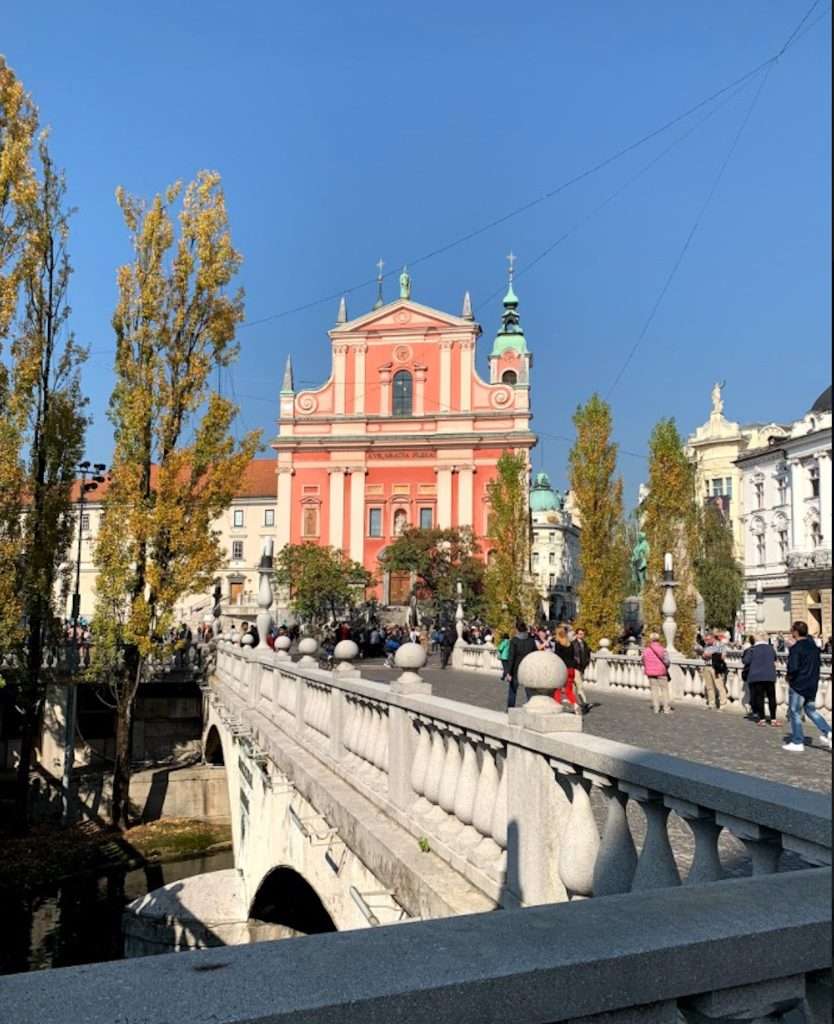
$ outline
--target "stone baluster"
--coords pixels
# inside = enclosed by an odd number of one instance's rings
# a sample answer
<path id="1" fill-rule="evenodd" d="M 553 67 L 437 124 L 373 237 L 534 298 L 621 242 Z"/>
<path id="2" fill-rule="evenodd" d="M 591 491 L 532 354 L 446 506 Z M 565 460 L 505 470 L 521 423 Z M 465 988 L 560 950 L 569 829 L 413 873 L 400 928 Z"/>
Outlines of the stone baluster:
<path id="1" fill-rule="evenodd" d="M 371 759 L 374 767 L 383 772 L 387 771 L 387 752 L 388 718 L 385 707 L 381 705 L 375 705 L 374 708 L 377 720 L 377 730 L 371 754 Z"/>
<path id="2" fill-rule="evenodd" d="M 436 827 L 445 821 L 446 815 L 438 803 L 439 799 L 443 768 L 445 761 L 446 750 L 442 730 L 439 723 L 431 721 L 431 751 L 425 781 L 425 796 L 431 806 L 429 811 L 424 815 L 424 820 Z"/>
<path id="3" fill-rule="evenodd" d="M 508 815 L 508 765 L 506 748 L 501 750 L 500 757 L 500 777 L 497 797 L 493 813 L 490 829 L 492 837 L 495 842 L 502 851 L 506 851 L 507 843 Z"/>
<path id="4" fill-rule="evenodd" d="M 329 740 L 328 751 L 335 760 L 340 761 L 345 758 L 346 750 L 346 733 L 348 726 L 348 703 L 345 692 L 334 686 L 330 691 L 327 724 Z"/>
<path id="5" fill-rule="evenodd" d="M 462 826 L 461 830 L 457 831 L 454 838 L 456 847 L 464 849 L 471 848 L 481 839 L 473 824 L 474 811 L 480 772 L 479 770 L 477 748 L 481 737 L 468 733 L 461 735 L 462 756 L 452 812 L 455 822 Z"/>
<path id="6" fill-rule="evenodd" d="M 487 737 L 484 741 L 481 769 L 473 814 L 473 825 L 483 838 L 470 854 L 469 859 L 474 865 L 483 868 L 495 862 L 501 855 L 501 849 L 492 837 L 492 825 L 499 792 L 500 780 L 498 760 L 504 746 L 499 742 Z"/>
<path id="7" fill-rule="evenodd" d="M 428 771 L 432 747 L 431 732 L 427 721 L 416 715 L 413 720 L 413 727 L 417 732 L 417 739 L 410 777 L 411 788 L 416 798 L 412 811 L 415 816 L 420 817 L 429 811 L 431 806 L 425 795 L 426 776 Z"/>
<path id="8" fill-rule="evenodd" d="M 742 841 L 751 858 L 753 875 L 766 875 L 776 873 L 782 850 L 781 838 L 778 833 L 752 822 L 721 813 L 715 815 L 716 824 L 725 828 Z"/>
<path id="9" fill-rule="evenodd" d="M 689 885 L 719 881 L 725 876 L 718 852 L 718 842 L 722 829 L 716 822 L 714 813 L 704 808 L 683 800 L 666 797 L 664 801 L 665 805 L 687 823 L 693 834 L 695 845 L 693 861 L 684 884 Z"/>
<path id="10" fill-rule="evenodd" d="M 637 863 L 637 854 L 627 817 L 628 795 L 619 788 L 616 781 L 589 771 L 583 771 L 584 777 L 603 792 L 607 800 L 607 813 L 602 836 L 594 868 L 592 889 L 595 896 L 603 896 L 630 892 Z"/>
<path id="11" fill-rule="evenodd" d="M 361 760 L 360 755 L 362 738 L 363 716 L 363 706 L 361 700 L 355 696 L 351 697 L 351 723 L 348 747 L 351 755 L 350 760 L 353 765 L 358 764 Z"/>
<path id="12" fill-rule="evenodd" d="M 363 715 L 363 726 L 360 744 L 360 755 L 366 766 L 372 763 L 372 755 L 378 729 L 378 722 L 374 707 L 369 701 L 362 701 Z"/>
<path id="13" fill-rule="evenodd" d="M 463 825 L 456 817 L 454 813 L 456 796 L 462 768 L 461 743 L 462 730 L 455 727 L 449 727 L 447 735 L 446 755 L 444 763 L 439 795 L 439 805 L 450 817 L 438 831 L 439 837 L 446 842 L 450 840 L 463 829 Z"/>
<path id="14" fill-rule="evenodd" d="M 646 837 L 639 856 L 632 886 L 632 891 L 681 885 L 680 878 L 669 839 L 667 827 L 669 808 L 665 806 L 661 795 L 630 783 L 620 782 L 620 788 L 639 803 L 646 819 Z"/>
<path id="15" fill-rule="evenodd" d="M 570 791 L 571 808 L 562 832 L 558 868 L 560 877 L 570 898 L 593 896 L 593 884 L 594 870 L 599 850 L 600 840 L 589 797 L 590 782 L 582 776 L 581 770 L 569 763 L 550 758 L 550 764 L 559 778 Z"/>

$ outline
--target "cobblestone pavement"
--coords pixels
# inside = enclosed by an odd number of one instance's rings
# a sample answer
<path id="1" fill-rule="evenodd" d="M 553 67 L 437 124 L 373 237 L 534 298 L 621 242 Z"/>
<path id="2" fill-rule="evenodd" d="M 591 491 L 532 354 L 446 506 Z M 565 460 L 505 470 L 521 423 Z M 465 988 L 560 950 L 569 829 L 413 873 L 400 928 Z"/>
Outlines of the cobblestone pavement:
<path id="1" fill-rule="evenodd" d="M 719 713 L 696 707 L 678 707 L 672 716 L 656 716 L 651 713 L 649 702 L 640 699 L 599 691 L 589 691 L 589 699 L 598 703 L 585 718 L 585 731 L 591 734 L 667 754 L 810 790 L 832 792 L 832 755 L 817 744 L 817 731 L 811 723 L 805 723 L 806 739 L 812 740 L 803 754 L 783 752 L 781 746 L 787 728 L 758 727 L 735 712 Z M 505 710 L 506 688 L 496 677 L 476 672 L 441 669 L 437 657 L 433 655 L 421 675 L 432 684 L 434 695 L 496 710 Z M 384 668 L 379 660 L 362 663 L 362 675 L 377 681 L 389 682 L 399 671 Z"/>
<path id="2" fill-rule="evenodd" d="M 719 713 L 693 707 L 679 707 L 672 716 L 654 716 L 647 701 L 589 689 L 588 697 L 596 704 L 584 719 L 585 732 L 643 748 L 811 790 L 831 793 L 832 754 L 812 741 L 802 754 L 791 754 L 781 750 L 785 728 L 758 727 L 735 712 Z M 505 709 L 506 689 L 497 678 L 481 673 L 441 668 L 435 655 L 421 674 L 432 686 L 434 695 L 499 711 Z M 685 822 L 672 812 L 668 820 L 668 832 L 681 878 L 686 878 L 694 852 L 693 834 Z M 743 844 L 725 829 L 721 834 L 718 847 L 723 868 L 728 876 L 750 875 L 752 866 Z M 639 850 L 645 839 L 645 817 L 635 801 L 630 801 L 627 812 L 632 835 Z M 380 682 L 390 682 L 400 671 L 387 668 L 378 660 L 361 663 L 362 676 Z M 606 811 L 605 802 L 598 790 L 592 789 L 591 800 L 598 826 L 602 829 Z M 795 855 L 785 851 L 780 862 L 780 870 L 791 870 L 807 866 Z M 816 730 L 808 723 L 805 736 L 816 737 Z"/>

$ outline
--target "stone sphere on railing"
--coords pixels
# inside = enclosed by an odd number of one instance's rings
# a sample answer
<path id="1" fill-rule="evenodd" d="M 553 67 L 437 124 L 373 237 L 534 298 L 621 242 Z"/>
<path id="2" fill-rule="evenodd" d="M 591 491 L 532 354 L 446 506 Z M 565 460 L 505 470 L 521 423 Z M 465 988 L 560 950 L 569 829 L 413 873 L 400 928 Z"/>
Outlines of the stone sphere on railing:
<path id="1" fill-rule="evenodd" d="M 315 638 L 310 636 L 306 636 L 301 639 L 298 645 L 298 650 L 301 655 L 307 657 L 313 657 L 319 649 L 319 643 Z"/>
<path id="2" fill-rule="evenodd" d="M 359 650 L 358 645 L 353 641 L 349 639 L 345 639 L 336 644 L 333 654 L 336 660 L 350 662 L 358 656 Z"/>
<path id="3" fill-rule="evenodd" d="M 599 648 L 604 652 L 608 652 L 611 645 L 611 641 L 607 638 L 601 638 L 599 642 Z"/>
<path id="4" fill-rule="evenodd" d="M 397 667 L 409 671 L 418 671 L 426 664 L 427 656 L 425 649 L 418 643 L 408 642 L 403 644 L 397 649 L 394 660 Z"/>
<path id="5" fill-rule="evenodd" d="M 567 681 L 567 669 L 563 660 L 550 651 L 537 651 L 527 654 L 521 661 L 518 672 L 519 681 L 530 696 L 528 703 L 532 709 L 551 712 L 561 711 L 561 706 L 552 700 L 552 694 L 555 689 L 564 687 Z"/>
<path id="6" fill-rule="evenodd" d="M 287 652 L 291 645 L 291 641 L 289 637 L 290 636 L 282 635 L 275 639 L 274 646 L 274 650 L 282 652 Z"/>

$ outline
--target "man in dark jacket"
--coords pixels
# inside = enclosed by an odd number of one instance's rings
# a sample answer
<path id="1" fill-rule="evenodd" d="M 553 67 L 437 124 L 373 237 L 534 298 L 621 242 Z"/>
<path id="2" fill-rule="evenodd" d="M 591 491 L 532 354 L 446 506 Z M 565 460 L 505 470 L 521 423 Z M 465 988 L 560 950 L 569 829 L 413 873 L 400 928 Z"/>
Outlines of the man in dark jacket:
<path id="1" fill-rule="evenodd" d="M 528 631 L 525 623 L 520 620 L 516 622 L 517 633 L 510 642 L 507 670 L 509 681 L 507 701 L 507 709 L 515 707 L 517 693 L 519 684 L 518 673 L 521 662 L 526 655 L 537 650 L 536 640 Z"/>
<path id="2" fill-rule="evenodd" d="M 805 740 L 801 718 L 803 712 L 820 731 L 820 744 L 830 751 L 832 747 L 831 729 L 814 707 L 819 683 L 821 658 L 819 649 L 808 635 L 807 623 L 797 620 L 792 627 L 792 635 L 795 641 L 790 650 L 787 666 L 787 678 L 789 685 L 789 718 L 791 729 L 790 739 L 784 743 L 782 749 L 793 752 L 804 752 Z"/>
<path id="3" fill-rule="evenodd" d="M 759 725 L 763 726 L 767 724 L 778 727 L 776 695 L 776 653 L 765 632 L 758 632 L 754 644 L 744 651 L 742 658 L 743 665 L 742 678 L 748 684 L 752 719 Z M 771 717 L 766 719 L 764 710 L 766 697 Z"/>
<path id="4" fill-rule="evenodd" d="M 582 712 L 586 713 L 590 708 L 583 685 L 584 674 L 591 662 L 591 649 L 586 639 L 586 634 L 584 628 L 580 627 L 576 629 L 575 636 L 572 642 L 575 664 L 574 689 Z"/>

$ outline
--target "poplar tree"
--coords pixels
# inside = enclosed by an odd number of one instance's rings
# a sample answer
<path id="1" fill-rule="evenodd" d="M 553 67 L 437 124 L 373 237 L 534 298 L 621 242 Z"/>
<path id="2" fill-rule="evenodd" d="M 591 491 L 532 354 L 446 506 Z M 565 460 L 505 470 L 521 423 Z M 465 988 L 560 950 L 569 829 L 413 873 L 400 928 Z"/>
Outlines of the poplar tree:
<path id="1" fill-rule="evenodd" d="M 657 423 L 650 437 L 649 492 L 643 507 L 643 527 L 649 546 L 648 570 L 642 597 L 643 620 L 647 629 L 659 631 L 663 618 L 661 608 L 664 592 L 661 585 L 665 552 L 673 555 L 674 575 L 678 585 L 675 592 L 677 629 L 676 647 L 686 654 L 694 647 L 697 596 L 694 577 L 694 560 L 698 545 L 698 523 L 694 467 L 685 454 L 683 441 L 673 419 L 663 419 Z"/>
<path id="2" fill-rule="evenodd" d="M 217 368 L 229 365 L 236 355 L 235 330 L 243 315 L 243 292 L 226 293 L 242 259 L 232 244 L 219 174 L 203 171 L 183 190 L 178 182 L 148 204 L 117 189 L 117 199 L 132 242 L 134 260 L 117 271 L 119 299 L 112 319 L 116 337 L 115 384 L 108 412 L 116 433 L 110 485 L 103 501 L 103 518 L 94 556 L 98 570 L 95 623 L 95 672 L 109 683 L 116 707 L 116 742 L 111 816 L 115 825 L 126 826 L 129 812 L 130 735 L 134 704 L 139 685 L 171 650 L 166 642 L 177 602 L 186 595 L 209 588 L 225 558 L 212 522 L 230 505 L 246 466 L 259 445 L 259 433 L 251 432 L 238 445 L 230 432 L 238 407 L 210 387 Z M 175 225 L 171 209 L 182 198 Z"/>
<path id="3" fill-rule="evenodd" d="M 580 515 L 582 529 L 580 558 L 581 578 L 578 588 L 579 620 L 587 632 L 590 643 L 595 646 L 602 637 L 613 638 L 619 636 L 622 626 L 623 603 L 627 586 L 627 566 L 628 560 L 623 505 L 623 480 L 616 476 L 617 446 L 611 439 L 612 419 L 610 406 L 595 393 L 585 405 L 578 408 L 573 418 L 577 434 L 570 456 L 571 487 Z"/>
<path id="4" fill-rule="evenodd" d="M 484 578 L 485 618 L 497 633 L 512 634 L 516 620 L 522 619 L 526 622 L 534 622 L 540 603 L 540 596 L 530 579 L 530 530 L 528 492 L 528 464 L 524 454 L 504 451 L 497 462 L 497 475 L 486 485 L 490 511 L 489 520 L 489 539 L 493 546 L 490 552 Z"/>
<path id="5" fill-rule="evenodd" d="M 733 530 L 720 508 L 709 502 L 700 514 L 697 556 L 695 562 L 695 580 L 698 591 L 703 599 L 705 620 L 709 626 L 722 626 L 732 630 L 736 621 L 736 616 L 744 595 L 743 570 L 735 556 Z"/>
<path id="6" fill-rule="evenodd" d="M 10 589 L 2 617 L 16 619 L 3 641 L 17 687 L 17 706 L 22 717 L 15 804 L 15 826 L 22 831 L 28 826 L 29 779 L 36 733 L 50 672 L 44 665 L 46 648 L 61 637 L 61 623 L 55 608 L 61 574 L 74 527 L 71 491 L 76 466 L 82 455 L 86 422 L 80 384 L 80 367 L 86 356 L 68 329 L 68 290 L 72 270 L 68 255 L 69 215 L 64 178 L 53 166 L 44 132 L 38 142 L 38 166 L 34 170 L 18 146 L 19 185 L 7 192 L 15 211 L 6 222 L 17 235 L 15 265 L 3 276 L 3 331 L 11 338 L 9 367 L 0 386 L 4 504 L 3 538 L 14 545 L 3 565 L 4 586 Z M 20 101 L 16 109 L 27 113 L 23 135 L 31 142 L 36 126 L 36 110 Z M 3 152 L 0 163 L 9 167 Z M 10 232 L 4 231 L 7 246 Z"/>

